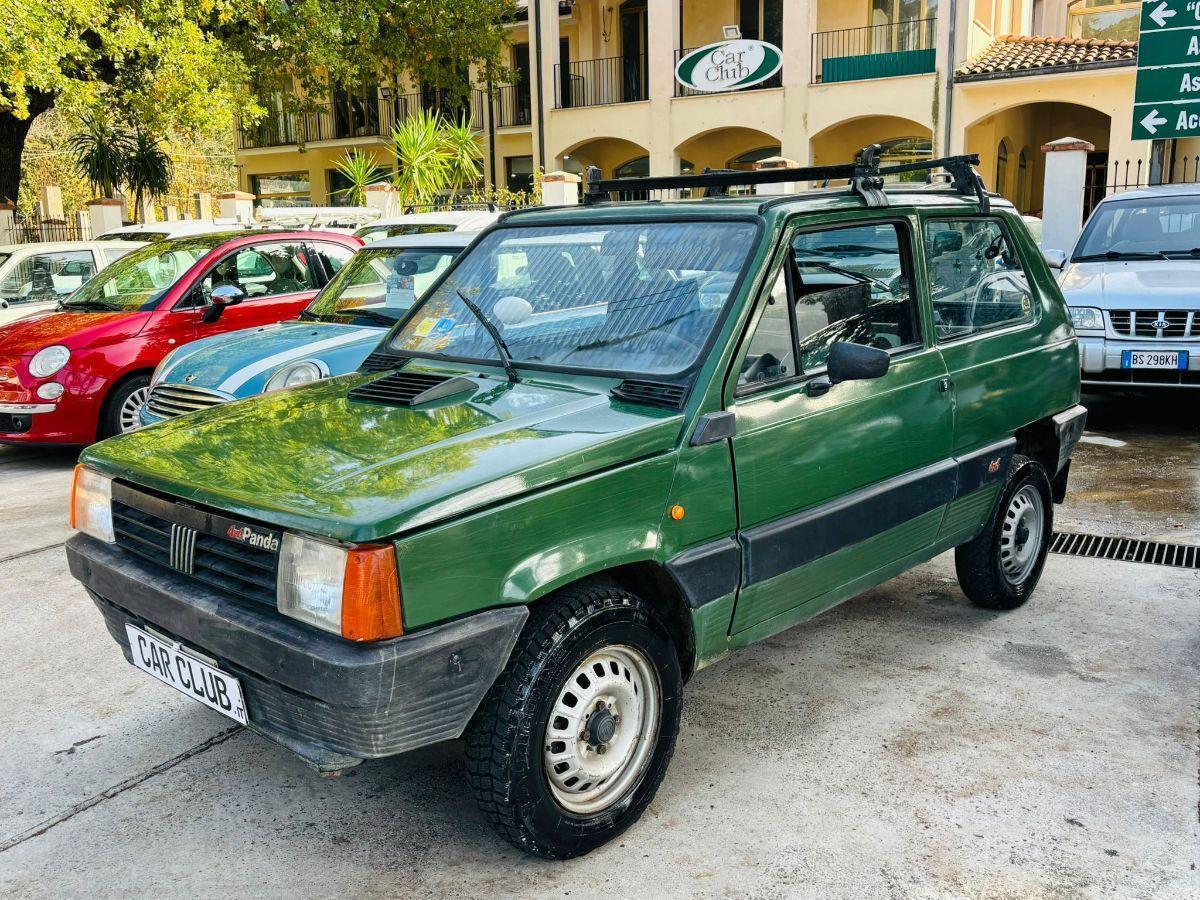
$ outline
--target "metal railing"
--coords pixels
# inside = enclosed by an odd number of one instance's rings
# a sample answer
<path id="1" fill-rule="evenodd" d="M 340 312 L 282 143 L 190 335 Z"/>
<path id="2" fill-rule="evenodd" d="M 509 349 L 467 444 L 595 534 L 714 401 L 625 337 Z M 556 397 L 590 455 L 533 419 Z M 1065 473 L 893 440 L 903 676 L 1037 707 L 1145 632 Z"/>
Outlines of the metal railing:
<path id="1" fill-rule="evenodd" d="M 648 99 L 646 60 L 645 53 L 634 56 L 619 56 L 570 62 L 565 69 L 562 64 L 555 65 L 555 107 L 560 109 L 604 105 L 642 101 Z"/>
<path id="2" fill-rule="evenodd" d="M 35 213 L 28 215 L 15 214 L 12 227 L 0 230 L 0 244 L 14 244 L 62 241 L 86 240 L 91 237 L 86 223 L 82 226 L 76 218 L 62 220 L 46 219 Z"/>
<path id="3" fill-rule="evenodd" d="M 1191 184 L 1200 183 L 1200 154 L 1193 156 L 1172 154 L 1161 176 L 1151 177 L 1150 165 L 1145 159 L 1129 160 L 1108 160 L 1105 153 L 1089 154 L 1085 172 L 1084 197 L 1084 216 L 1086 220 L 1099 201 L 1110 194 L 1167 184 Z"/>
<path id="4" fill-rule="evenodd" d="M 449 92 L 429 91 L 383 96 L 339 94 L 314 110 L 303 113 L 272 112 L 255 125 L 239 125 L 237 132 L 237 149 L 248 149 L 283 146 L 321 141 L 378 137 L 387 138 L 408 115 L 420 109 L 439 112 L 448 119 L 458 122 L 465 115 L 477 131 L 484 128 L 483 106 L 485 94 L 473 89 L 465 99 L 455 99 Z"/>
<path id="5" fill-rule="evenodd" d="M 813 33 L 811 83 L 816 84 L 933 72 L 935 65 L 937 18 L 926 18 L 855 28 Z"/>
<path id="6" fill-rule="evenodd" d="M 777 88 L 782 87 L 782 69 L 769 78 L 757 84 L 743 88 L 729 89 L 740 91 L 747 90 Z M 730 91 L 719 91 L 713 92 L 697 90 L 680 84 L 678 80 L 675 80 L 675 91 L 674 96 L 693 96 L 711 93 L 725 93 Z M 683 57 L 700 47 L 693 48 L 682 48 L 675 51 L 675 61 L 676 67 Z"/>
<path id="7" fill-rule="evenodd" d="M 531 125 L 532 119 L 532 108 L 529 82 L 520 82 L 516 84 L 495 87 L 493 93 L 493 123 L 495 128 Z"/>

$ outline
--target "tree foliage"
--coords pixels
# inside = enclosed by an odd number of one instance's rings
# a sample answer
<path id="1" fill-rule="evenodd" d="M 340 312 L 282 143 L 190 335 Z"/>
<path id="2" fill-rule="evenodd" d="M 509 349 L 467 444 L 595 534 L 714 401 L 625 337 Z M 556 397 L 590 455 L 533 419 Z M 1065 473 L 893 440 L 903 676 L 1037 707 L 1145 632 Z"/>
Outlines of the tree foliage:
<path id="1" fill-rule="evenodd" d="M 264 115 L 266 99 L 295 81 L 303 90 L 288 93 L 285 103 L 298 109 L 327 97 L 331 86 L 374 84 L 406 75 L 423 84 L 453 93 L 465 92 L 460 73 L 471 62 L 480 64 L 486 76 L 501 70 L 502 23 L 513 12 L 512 0 L 253 0 L 17 0 L 5 6 L 9 18 L 0 34 L 0 198 L 14 198 L 20 171 L 20 153 L 32 118 L 61 103 L 76 109 L 106 107 L 152 132 L 170 129 L 211 133 L 227 127 L 231 112 L 251 122 Z"/>
<path id="2" fill-rule="evenodd" d="M 386 179 L 386 172 L 372 157 L 357 148 L 346 153 L 344 157 L 335 163 L 335 168 L 345 179 L 348 186 L 335 193 L 344 195 L 349 206 L 366 206 L 366 187 Z"/>

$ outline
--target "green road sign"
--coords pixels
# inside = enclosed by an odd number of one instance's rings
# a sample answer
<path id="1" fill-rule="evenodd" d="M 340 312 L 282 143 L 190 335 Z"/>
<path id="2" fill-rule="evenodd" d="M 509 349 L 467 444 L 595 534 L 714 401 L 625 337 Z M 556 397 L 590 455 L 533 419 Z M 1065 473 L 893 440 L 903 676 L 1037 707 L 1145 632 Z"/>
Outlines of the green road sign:
<path id="1" fill-rule="evenodd" d="M 1200 25 L 1200 9 L 1195 0 L 1143 0 L 1140 28 L 1143 33 L 1156 31 L 1166 28 L 1175 28 Z"/>
<path id="2" fill-rule="evenodd" d="M 1132 138 L 1138 140 L 1189 137 L 1200 136 L 1200 99 L 1188 102 L 1176 103 L 1147 103 L 1135 105 L 1133 121 Z"/>
<path id="3" fill-rule="evenodd" d="M 1200 136 L 1200 0 L 1142 0 L 1132 137 L 1138 140 L 1156 140 L 1184 137 Z"/>

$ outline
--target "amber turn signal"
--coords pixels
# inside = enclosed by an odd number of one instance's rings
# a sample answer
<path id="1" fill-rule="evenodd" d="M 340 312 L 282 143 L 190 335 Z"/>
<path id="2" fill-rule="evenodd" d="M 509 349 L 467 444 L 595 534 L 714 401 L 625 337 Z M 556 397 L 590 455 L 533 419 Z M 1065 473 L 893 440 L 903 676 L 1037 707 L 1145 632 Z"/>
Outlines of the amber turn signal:
<path id="1" fill-rule="evenodd" d="M 675 505 L 671 506 L 669 512 L 671 519 L 678 521 L 684 518 L 685 514 L 685 510 L 683 506 L 676 503 Z"/>
<path id="2" fill-rule="evenodd" d="M 373 641 L 397 637 L 403 635 L 403 627 L 398 574 L 394 546 L 364 546 L 349 550 L 347 554 L 342 598 L 341 633 L 345 639 L 357 641 Z"/>

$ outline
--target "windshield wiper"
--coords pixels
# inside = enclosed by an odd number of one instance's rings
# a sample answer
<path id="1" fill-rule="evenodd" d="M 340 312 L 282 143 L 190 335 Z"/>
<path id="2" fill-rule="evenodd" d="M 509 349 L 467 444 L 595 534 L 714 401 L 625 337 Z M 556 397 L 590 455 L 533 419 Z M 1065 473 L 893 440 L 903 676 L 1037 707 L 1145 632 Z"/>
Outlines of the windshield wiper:
<path id="1" fill-rule="evenodd" d="M 1160 251 L 1163 255 L 1172 258 L 1179 256 L 1183 256 L 1200 257 L 1200 247 L 1195 247 L 1187 250 L 1168 250 Z"/>
<path id="2" fill-rule="evenodd" d="M 112 311 L 121 312 L 125 311 L 121 306 L 107 301 L 96 298 L 91 298 L 70 302 L 64 301 L 59 304 L 59 309 L 102 309 Z"/>
<path id="3" fill-rule="evenodd" d="M 349 316 L 355 318 L 365 318 L 371 321 L 379 323 L 388 327 L 395 325 L 397 319 L 374 310 L 359 308 L 340 311 L 338 315 Z"/>
<path id="4" fill-rule="evenodd" d="M 512 363 L 510 353 L 506 343 L 496 327 L 473 301 L 469 299 L 461 289 L 456 289 L 456 293 L 464 304 L 479 321 L 492 339 L 499 353 L 501 362 L 510 382 L 516 383 L 520 380 Z"/>
<path id="5" fill-rule="evenodd" d="M 1164 259 L 1169 258 L 1161 251 L 1144 252 L 1140 251 L 1120 251 L 1110 250 L 1103 253 L 1095 254 L 1088 254 L 1075 257 L 1073 261 L 1079 262 L 1088 261 L 1108 260 L 1112 261 L 1142 259 Z"/>

